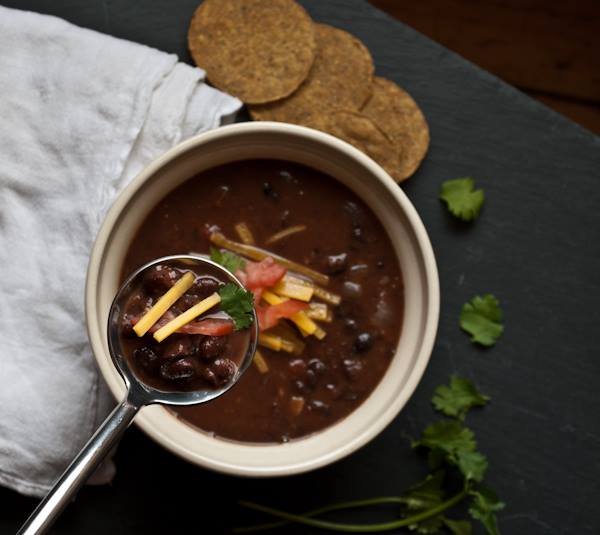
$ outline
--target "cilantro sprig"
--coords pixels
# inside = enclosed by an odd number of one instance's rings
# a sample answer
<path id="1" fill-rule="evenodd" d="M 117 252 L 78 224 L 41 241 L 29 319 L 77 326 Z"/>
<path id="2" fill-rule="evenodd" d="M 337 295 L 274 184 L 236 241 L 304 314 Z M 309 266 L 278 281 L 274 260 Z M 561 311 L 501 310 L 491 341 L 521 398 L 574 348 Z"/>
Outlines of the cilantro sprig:
<path id="1" fill-rule="evenodd" d="M 440 199 L 446 202 L 449 211 L 456 217 L 464 221 L 472 221 L 478 216 L 485 199 L 484 191 L 482 189 L 474 190 L 474 180 L 469 177 L 444 181 L 442 185 L 440 195 Z"/>
<path id="2" fill-rule="evenodd" d="M 474 518 L 481 521 L 488 534 L 494 535 L 499 534 L 497 523 L 496 513 L 502 510 L 506 505 L 499 500 L 495 493 L 491 489 L 483 488 L 477 491 L 473 490 L 469 492 L 473 499 L 471 506 L 468 513 Z"/>
<path id="3" fill-rule="evenodd" d="M 487 347 L 493 346 L 501 335 L 504 329 L 502 322 L 503 314 L 499 301 L 491 294 L 486 294 L 482 296 L 476 295 L 471 301 L 464 304 L 461 311 L 459 321 L 461 328 L 471 335 L 471 341 Z"/>
<path id="4" fill-rule="evenodd" d="M 436 388 L 432 401 L 435 408 L 444 414 L 455 418 L 439 420 L 428 426 L 417 440 L 412 443 L 414 449 L 426 452 L 432 471 L 424 480 L 410 488 L 400 496 L 386 496 L 334 504 L 300 514 L 296 514 L 246 501 L 239 501 L 243 507 L 267 514 L 281 520 L 265 524 L 236 528 L 234 532 L 240 533 L 260 531 L 284 526 L 292 522 L 332 531 L 345 532 L 379 532 L 395 530 L 404 527 L 421 534 L 435 534 L 443 531 L 458 535 L 472 535 L 472 526 L 470 520 L 450 518 L 446 514 L 459 504 L 470 500 L 468 511 L 471 518 L 480 521 L 488 535 L 500 535 L 496 515 L 505 506 L 491 490 L 481 486 L 488 466 L 487 458 L 478 450 L 474 432 L 464 425 L 463 419 L 470 408 L 486 404 L 490 398 L 480 393 L 468 379 L 453 376 L 449 385 L 442 385 Z M 372 524 L 346 524 L 323 519 L 323 515 L 335 511 L 362 508 L 381 505 L 395 506 L 402 517 L 396 520 Z M 457 477 L 460 483 L 457 490 L 456 481 Z"/>
<path id="5" fill-rule="evenodd" d="M 485 405 L 489 399 L 489 397 L 480 393 L 474 385 L 467 379 L 456 376 L 451 376 L 449 385 L 440 385 L 435 390 L 432 402 L 435 408 L 447 416 L 455 417 L 463 421 L 468 410 L 473 407 L 480 407 Z"/>
<path id="6" fill-rule="evenodd" d="M 220 305 L 221 309 L 231 317 L 235 326 L 235 330 L 239 330 L 247 328 L 252 324 L 253 318 L 253 294 L 232 283 L 227 283 L 219 289 L 218 293 L 221 299 Z"/>
<path id="7" fill-rule="evenodd" d="M 219 264 L 229 271 L 235 273 L 238 269 L 242 269 L 245 267 L 245 263 L 244 259 L 237 255 L 229 251 L 225 250 L 220 250 L 214 247 L 210 247 L 210 259 Z"/>

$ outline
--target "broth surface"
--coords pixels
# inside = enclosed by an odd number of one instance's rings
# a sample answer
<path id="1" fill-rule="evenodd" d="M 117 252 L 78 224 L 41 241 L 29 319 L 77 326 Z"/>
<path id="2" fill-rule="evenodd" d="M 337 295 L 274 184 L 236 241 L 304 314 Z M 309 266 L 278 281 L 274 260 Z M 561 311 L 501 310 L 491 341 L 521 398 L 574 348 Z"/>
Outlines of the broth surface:
<path id="1" fill-rule="evenodd" d="M 192 252 L 208 253 L 210 246 L 207 229 L 216 225 L 230 239 L 239 240 L 234 228 L 235 224 L 244 221 L 251 230 L 258 246 L 325 273 L 343 269 L 332 277 L 327 289 L 342 296 L 341 305 L 332 308 L 333 322 L 318 322 L 328 335 L 321 341 L 312 336 L 303 338 L 307 348 L 300 356 L 259 348 L 270 370 L 262 374 L 252 365 L 237 384 L 222 396 L 204 405 L 172 409 L 180 418 L 210 433 L 233 440 L 252 442 L 283 442 L 322 430 L 349 414 L 365 400 L 382 378 L 395 352 L 402 325 L 404 302 L 401 273 L 391 243 L 382 226 L 368 207 L 351 191 L 323 173 L 298 164 L 274 160 L 251 160 L 232 163 L 205 171 L 176 188 L 153 209 L 132 241 L 123 268 L 123 278 L 144 263 L 160 256 Z M 268 246 L 264 244 L 273 234 L 293 225 L 306 225 L 307 229 Z M 292 398 L 303 399 L 303 409 L 296 415 L 291 407 Z M 344 254 L 344 267 L 331 257 Z"/>

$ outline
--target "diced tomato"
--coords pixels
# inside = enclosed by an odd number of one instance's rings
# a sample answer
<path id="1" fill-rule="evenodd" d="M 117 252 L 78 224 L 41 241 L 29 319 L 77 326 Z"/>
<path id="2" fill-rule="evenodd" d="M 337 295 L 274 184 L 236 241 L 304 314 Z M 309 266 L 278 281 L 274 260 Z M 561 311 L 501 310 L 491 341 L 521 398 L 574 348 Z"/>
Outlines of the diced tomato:
<path id="1" fill-rule="evenodd" d="M 280 319 L 285 318 L 289 318 L 295 314 L 308 308 L 308 304 L 296 300 L 290 299 L 288 300 L 276 305 L 266 306 L 255 306 L 259 323 L 260 330 L 263 331 L 275 326 Z"/>
<path id="2" fill-rule="evenodd" d="M 236 269 L 235 275 L 240 281 L 245 287 L 247 283 L 247 277 L 246 273 L 242 269 L 238 269 L 237 271 Z"/>
<path id="3" fill-rule="evenodd" d="M 223 336 L 231 333 L 234 329 L 234 325 L 232 321 L 227 319 L 206 319 L 189 323 L 176 331 L 178 333 L 198 335 L 217 336 Z"/>
<path id="4" fill-rule="evenodd" d="M 188 323 L 176 331 L 176 333 L 197 335 L 218 336 L 223 336 L 232 332 L 234 328 L 233 322 L 228 319 L 220 319 L 211 318 Z M 175 317 L 173 313 L 169 311 L 149 329 L 148 333 L 154 333 L 165 325 Z M 141 319 L 140 318 L 131 318 L 131 324 L 134 325 Z"/>
<path id="5" fill-rule="evenodd" d="M 254 303 L 257 304 L 259 303 L 261 298 L 264 291 L 264 288 L 260 287 L 256 288 L 254 288 L 251 290 L 254 296 Z"/>
<path id="6" fill-rule="evenodd" d="M 273 258 L 268 257 L 257 263 L 249 261 L 247 262 L 244 270 L 246 275 L 244 283 L 247 288 L 251 290 L 255 288 L 262 288 L 274 286 L 286 273 L 286 268 L 277 263 Z"/>

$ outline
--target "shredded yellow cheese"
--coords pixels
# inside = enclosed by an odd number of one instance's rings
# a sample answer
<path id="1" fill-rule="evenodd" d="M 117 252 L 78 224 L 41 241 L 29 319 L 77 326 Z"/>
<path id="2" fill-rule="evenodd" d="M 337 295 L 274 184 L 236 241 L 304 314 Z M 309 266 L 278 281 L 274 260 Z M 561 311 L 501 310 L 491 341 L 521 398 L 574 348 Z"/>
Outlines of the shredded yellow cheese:
<path id="1" fill-rule="evenodd" d="M 144 336 L 148 331 L 187 290 L 194 284 L 195 278 L 191 272 L 186 272 L 156 303 L 139 321 L 133 328 L 134 332 L 140 337 Z"/>
<path id="2" fill-rule="evenodd" d="M 315 290 L 311 287 L 302 285 L 283 279 L 278 282 L 272 289 L 278 295 L 306 302 L 310 301 Z"/>
<path id="3" fill-rule="evenodd" d="M 300 311 L 293 315 L 289 318 L 296 324 L 303 336 L 313 335 L 318 328 L 316 323 L 306 315 L 305 311 Z"/>
<path id="4" fill-rule="evenodd" d="M 309 304 L 309 308 L 306 312 L 306 315 L 313 320 L 322 321 L 329 323 L 333 321 L 333 315 L 331 311 L 325 303 L 311 302 Z"/>
<path id="5" fill-rule="evenodd" d="M 236 242 L 228 239 L 221 232 L 215 232 L 210 235 L 210 241 L 214 244 L 220 247 L 231 251 L 256 261 L 260 261 L 267 257 L 271 257 L 277 262 L 287 268 L 303 275 L 323 285 L 329 284 L 329 277 L 308 267 L 280 256 L 274 253 L 254 246 Z"/>
<path id="6" fill-rule="evenodd" d="M 287 322 L 278 322 L 273 328 L 269 329 L 269 334 L 277 336 L 286 341 L 286 348 L 288 345 L 293 349 L 292 353 L 300 355 L 304 352 L 305 347 L 305 343 L 297 336 L 295 332 Z"/>
<path id="7" fill-rule="evenodd" d="M 266 347 L 275 351 L 281 351 L 282 341 L 281 337 L 268 334 L 264 333 L 259 334 L 258 344 L 264 347 Z"/>
<path id="8" fill-rule="evenodd" d="M 221 299 L 218 293 L 215 292 L 175 318 L 159 329 L 154 333 L 154 337 L 158 342 L 162 342 L 166 338 L 185 325 L 192 321 L 197 317 L 219 303 Z"/>
<path id="9" fill-rule="evenodd" d="M 291 235 L 306 230 L 306 225 L 295 225 L 297 226 L 292 226 L 278 232 L 267 239 L 265 243 L 269 245 L 286 238 Z"/>
<path id="10" fill-rule="evenodd" d="M 318 339 L 321 340 L 325 337 L 327 333 L 322 329 L 319 327 L 316 328 L 318 329 L 314 332 L 314 336 Z"/>
<path id="11" fill-rule="evenodd" d="M 301 413 L 303 409 L 305 404 L 305 400 L 303 397 L 297 396 L 292 396 L 290 400 L 290 409 L 293 416 L 297 416 Z"/>
<path id="12" fill-rule="evenodd" d="M 314 290 L 314 296 L 325 302 L 336 306 L 340 304 L 341 300 L 340 296 L 322 288 L 315 285 Z"/>
<path id="13" fill-rule="evenodd" d="M 253 235 L 248 226 L 245 222 L 240 222 L 234 227 L 239 237 L 243 244 L 249 245 L 253 245 L 255 242 Z"/>
<path id="14" fill-rule="evenodd" d="M 285 299 L 280 297 L 268 290 L 264 290 L 262 294 L 262 297 L 268 304 L 273 305 L 277 305 L 287 300 Z"/>
<path id="15" fill-rule="evenodd" d="M 284 338 L 281 338 L 281 349 L 286 352 L 291 353 L 295 353 L 296 349 L 296 347 L 294 343 Z"/>
<path id="16" fill-rule="evenodd" d="M 289 282 L 297 285 L 301 285 L 309 287 L 313 289 L 314 296 L 320 299 L 325 302 L 336 306 L 340 304 L 341 300 L 340 296 L 322 288 L 303 278 L 299 277 L 287 273 L 283 278 L 283 282 Z"/>
<path id="17" fill-rule="evenodd" d="M 264 374 L 268 372 L 269 368 L 267 363 L 263 355 L 257 350 L 256 350 L 254 355 L 253 362 L 259 372 L 259 373 Z"/>
<path id="18" fill-rule="evenodd" d="M 266 347 L 275 351 L 279 351 L 282 350 L 289 353 L 296 353 L 296 345 L 291 341 L 278 336 L 263 332 L 259 334 L 258 344 L 264 347 Z"/>

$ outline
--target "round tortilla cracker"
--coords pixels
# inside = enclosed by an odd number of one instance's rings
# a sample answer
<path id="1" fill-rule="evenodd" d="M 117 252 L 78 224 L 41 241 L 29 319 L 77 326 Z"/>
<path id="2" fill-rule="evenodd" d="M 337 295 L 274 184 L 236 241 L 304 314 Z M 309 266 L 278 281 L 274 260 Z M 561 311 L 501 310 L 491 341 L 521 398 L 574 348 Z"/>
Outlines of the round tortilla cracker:
<path id="1" fill-rule="evenodd" d="M 195 64 L 206 71 L 208 80 L 216 87 L 236 96 L 246 103 L 264 103 L 283 98 L 295 91 L 308 74 L 315 58 L 315 34 L 314 23 L 304 9 L 292 0 L 205 0 L 193 15 L 188 33 L 188 45 Z"/>
<path id="2" fill-rule="evenodd" d="M 293 94 L 282 100 L 263 105 L 249 107 L 252 118 L 259 120 L 267 120 L 296 123 L 300 123 L 304 117 L 315 112 L 323 112 L 336 109 L 358 110 L 370 96 L 374 69 L 372 58 L 369 51 L 361 41 L 345 31 L 323 24 L 315 24 L 316 32 L 316 57 L 307 78 Z"/>
<path id="3" fill-rule="evenodd" d="M 400 165 L 396 175 L 398 181 L 402 181 L 410 177 L 416 170 L 425 156 L 429 146 L 430 138 L 428 125 L 422 112 L 412 97 L 395 83 L 380 77 L 375 77 L 373 83 L 373 93 L 360 111 L 375 122 L 392 141 L 400 157 Z"/>
<path id="4" fill-rule="evenodd" d="M 378 163 L 395 179 L 400 162 L 398 153 L 391 141 L 373 121 L 359 112 L 342 110 L 332 112 L 322 113 L 316 113 L 305 117 L 301 124 L 330 134 L 349 143 L 369 156 Z"/>

